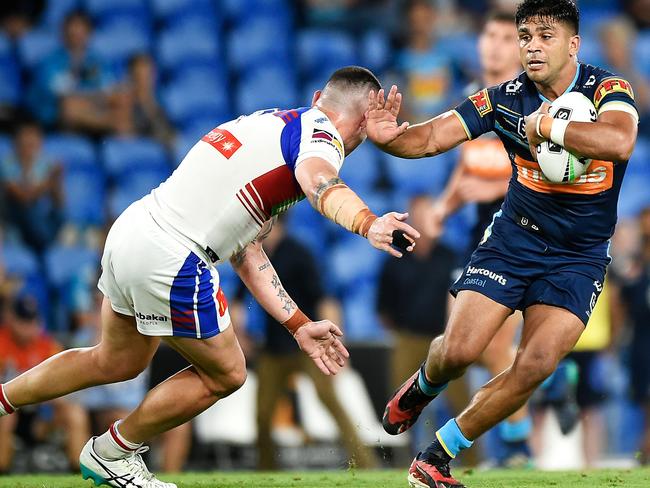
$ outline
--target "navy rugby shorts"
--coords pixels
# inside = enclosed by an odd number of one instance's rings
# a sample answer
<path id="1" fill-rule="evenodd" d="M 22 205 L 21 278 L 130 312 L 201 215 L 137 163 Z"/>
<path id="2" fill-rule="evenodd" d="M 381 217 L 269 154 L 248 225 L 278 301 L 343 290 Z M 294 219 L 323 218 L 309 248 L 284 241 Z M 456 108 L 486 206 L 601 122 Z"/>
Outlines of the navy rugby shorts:
<path id="1" fill-rule="evenodd" d="M 533 304 L 546 304 L 566 309 L 578 317 L 586 325 L 602 289 L 606 268 L 610 261 L 607 242 L 586 251 L 577 251 L 548 244 L 540 232 L 519 224 L 499 211 L 486 231 L 481 243 L 471 256 L 469 262 L 450 290 L 455 297 L 460 290 L 473 290 L 511 309 L 524 310 Z"/>

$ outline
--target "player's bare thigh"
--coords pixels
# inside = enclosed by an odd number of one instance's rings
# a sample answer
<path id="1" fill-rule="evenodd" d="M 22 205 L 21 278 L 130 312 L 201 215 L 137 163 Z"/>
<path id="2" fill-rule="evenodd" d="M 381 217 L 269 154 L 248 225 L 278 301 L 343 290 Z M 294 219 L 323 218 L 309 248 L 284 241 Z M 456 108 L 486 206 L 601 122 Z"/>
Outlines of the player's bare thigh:
<path id="1" fill-rule="evenodd" d="M 511 309 L 477 292 L 470 290 L 461 290 L 457 296 L 450 314 L 443 340 L 443 345 L 445 349 L 451 348 L 459 354 L 473 357 L 470 362 L 475 362 L 495 336 L 506 319 L 512 313 Z"/>
<path id="2" fill-rule="evenodd" d="M 210 391 L 218 397 L 226 396 L 243 384 L 246 377 L 246 363 L 244 355 L 233 329 L 232 325 L 216 335 L 206 339 L 202 339 L 178 337 L 164 337 L 165 341 L 187 359 L 194 367 Z"/>
<path id="3" fill-rule="evenodd" d="M 481 365 L 487 368 L 494 376 L 511 365 L 515 355 L 515 339 L 523 320 L 523 314 L 519 311 L 515 311 L 512 315 L 507 318 L 502 326 L 495 335 L 481 356 L 480 361 Z"/>
<path id="4" fill-rule="evenodd" d="M 102 303 L 101 317 L 102 323 L 102 333 L 101 342 L 94 348 L 99 364 L 109 368 L 125 369 L 125 376 L 135 376 L 145 369 L 150 362 L 160 342 L 160 338 L 141 334 L 137 329 L 134 317 L 118 313 L 112 309 L 110 300 L 105 297 Z"/>

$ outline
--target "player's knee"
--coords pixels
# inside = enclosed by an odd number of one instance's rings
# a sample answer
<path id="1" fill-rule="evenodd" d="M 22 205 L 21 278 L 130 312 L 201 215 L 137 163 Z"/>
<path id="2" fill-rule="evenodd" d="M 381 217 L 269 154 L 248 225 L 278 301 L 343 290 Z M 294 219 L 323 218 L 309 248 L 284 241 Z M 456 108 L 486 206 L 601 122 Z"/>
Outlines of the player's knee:
<path id="1" fill-rule="evenodd" d="M 556 367 L 558 362 L 554 354 L 546 351 L 530 351 L 523 354 L 514 365 L 517 373 L 517 377 L 529 387 L 535 387 L 540 384 L 548 377 L 552 374 Z"/>
<path id="2" fill-rule="evenodd" d="M 476 351 L 471 347 L 455 342 L 450 343 L 445 343 L 442 352 L 442 361 L 445 369 L 451 372 L 456 372 L 460 374 L 468 367 L 477 360 L 480 354 L 480 351 Z"/>
<path id="3" fill-rule="evenodd" d="M 207 387 L 212 395 L 219 398 L 223 398 L 233 393 L 243 386 L 247 378 L 247 371 L 244 364 L 240 367 L 237 367 L 232 369 L 226 373 L 222 373 L 218 377 L 210 379 L 206 384 Z"/>

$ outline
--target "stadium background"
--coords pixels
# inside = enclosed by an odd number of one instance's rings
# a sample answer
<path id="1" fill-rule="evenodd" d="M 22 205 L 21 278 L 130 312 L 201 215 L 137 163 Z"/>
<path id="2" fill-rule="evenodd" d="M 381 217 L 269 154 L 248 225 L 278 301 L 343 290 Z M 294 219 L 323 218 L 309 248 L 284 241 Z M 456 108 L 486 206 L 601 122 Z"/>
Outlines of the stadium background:
<path id="1" fill-rule="evenodd" d="M 75 315 L 91 309 L 104 233 L 119 213 L 166 178 L 198 138 L 222 121 L 263 108 L 305 106 L 333 69 L 355 63 L 373 69 L 385 85 L 398 82 L 408 98 L 410 86 L 428 103 L 426 113 L 434 115 L 460 100 L 464 89 L 479 73 L 475 41 L 485 12 L 491 7 L 512 8 L 516 1 L 434 1 L 436 41 L 424 63 L 431 71 L 422 73 L 405 56 L 409 25 L 402 1 L 177 0 L 53 0 L 20 2 L 0 9 L 5 19 L 0 37 L 0 160 L 12 157 L 12 129 L 24 119 L 42 119 L 44 131 L 43 157 L 63 166 L 63 223 L 45 248 L 29 246 L 7 216 L 13 210 L 5 203 L 2 208 L 0 262 L 5 306 L 18 294 L 27 293 L 37 296 L 47 330 L 66 346 L 72 345 Z M 128 63 L 133 56 L 148 53 L 156 66 L 156 97 L 173 129 L 173 137 L 156 138 L 134 133 L 70 131 L 39 112 L 38 81 L 51 56 L 60 47 L 63 19 L 75 9 L 83 9 L 93 21 L 91 47 L 105 72 L 104 92 L 127 91 L 130 82 Z M 376 313 L 377 276 L 384 256 L 357 237 L 349 235 L 322 219 L 304 201 L 288 213 L 288 232 L 305 242 L 318 257 L 328 290 L 341 302 L 348 345 L 359 351 L 361 369 L 365 351 L 390 348 L 390 334 L 380 323 Z M 411 196 L 421 193 L 439 195 L 457 159 L 456 151 L 431 159 L 405 161 L 384 154 L 365 143 L 347 158 L 341 175 L 378 213 L 406 207 Z M 621 55 L 610 51 L 621 43 L 603 28 L 627 16 L 633 39 L 624 45 L 638 78 L 632 82 L 638 93 L 648 90 L 637 84 L 650 84 L 650 8 L 645 0 L 581 0 L 581 61 L 611 67 Z M 606 403 L 609 455 L 632 457 L 642 431 L 640 407 L 629 401 L 626 364 L 626 334 L 603 356 L 601 376 L 609 395 Z M 650 203 L 650 130 L 647 99 L 638 105 L 642 118 L 640 137 L 627 172 L 619 204 L 621 228 L 612 248 L 614 258 L 624 265 L 638 247 L 638 216 Z M 443 240 L 461 256 L 467 252 L 474 211 L 471 205 L 449 220 Z M 219 268 L 227 296 L 232 297 L 238 281 L 228 265 Z M 263 337 L 264 331 L 253 307 L 248 321 L 251 334 Z M 14 10 L 25 20 L 19 28 L 7 21 Z M 377 382 L 376 375 L 366 374 L 367 382 Z"/>

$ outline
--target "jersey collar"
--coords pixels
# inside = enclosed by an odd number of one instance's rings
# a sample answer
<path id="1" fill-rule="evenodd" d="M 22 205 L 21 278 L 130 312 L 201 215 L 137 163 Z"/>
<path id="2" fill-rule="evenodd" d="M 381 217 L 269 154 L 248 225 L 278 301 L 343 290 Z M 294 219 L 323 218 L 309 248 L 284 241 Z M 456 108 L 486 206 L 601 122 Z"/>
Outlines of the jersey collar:
<path id="1" fill-rule="evenodd" d="M 567 88 L 561 95 L 563 95 L 571 91 L 574 87 L 578 79 L 580 74 L 581 64 L 577 62 L 577 67 L 575 76 L 571 83 Z M 552 102 L 538 91 L 538 95 L 540 99 L 544 102 L 551 104 Z"/>

